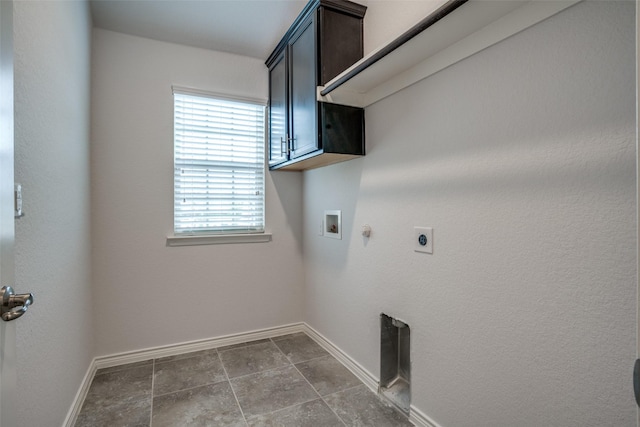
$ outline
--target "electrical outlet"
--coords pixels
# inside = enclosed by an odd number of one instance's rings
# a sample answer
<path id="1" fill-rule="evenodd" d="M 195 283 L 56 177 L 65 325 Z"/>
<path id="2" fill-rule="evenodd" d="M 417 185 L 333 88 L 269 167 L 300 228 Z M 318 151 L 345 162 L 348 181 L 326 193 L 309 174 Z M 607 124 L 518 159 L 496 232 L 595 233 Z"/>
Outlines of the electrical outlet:
<path id="1" fill-rule="evenodd" d="M 414 227 L 414 251 L 426 253 L 433 254 L 433 229 L 430 227 Z"/>

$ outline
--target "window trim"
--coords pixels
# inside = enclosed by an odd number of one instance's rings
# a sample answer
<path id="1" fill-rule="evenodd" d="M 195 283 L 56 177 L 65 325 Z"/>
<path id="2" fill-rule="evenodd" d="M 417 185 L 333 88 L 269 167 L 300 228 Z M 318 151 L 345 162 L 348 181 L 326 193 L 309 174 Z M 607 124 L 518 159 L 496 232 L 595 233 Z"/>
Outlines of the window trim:
<path id="1" fill-rule="evenodd" d="M 167 236 L 166 241 L 167 246 L 171 247 L 205 245 L 226 244 L 241 243 L 266 243 L 272 241 L 272 233 L 268 232 L 258 232 L 260 233 L 242 234 L 212 234 L 180 235 L 172 234 Z"/>
<path id="2" fill-rule="evenodd" d="M 216 232 L 210 232 L 204 231 L 192 234 L 172 233 L 166 236 L 166 245 L 170 247 L 223 244 L 244 243 L 264 243 L 272 241 L 272 233 L 267 230 L 265 217 L 265 230 L 257 232 L 227 234 Z M 175 85 L 171 85 L 172 95 L 179 94 L 191 95 L 210 98 L 251 103 L 264 106 L 268 110 L 268 99 L 245 97 L 232 95 L 208 91 Z M 265 119 L 265 152 L 268 144 L 268 123 Z M 264 196 L 264 207 L 266 210 L 266 193 Z M 265 180 L 268 171 L 265 164 Z M 268 111 L 265 111 L 265 118 L 268 117 Z"/>
<path id="3" fill-rule="evenodd" d="M 239 96 L 221 93 L 208 91 L 186 87 L 172 85 L 172 94 L 180 94 L 198 96 L 211 98 L 216 99 L 222 99 L 230 101 L 235 101 L 251 103 L 261 105 L 266 107 L 268 104 L 268 100 L 261 98 L 255 98 Z"/>

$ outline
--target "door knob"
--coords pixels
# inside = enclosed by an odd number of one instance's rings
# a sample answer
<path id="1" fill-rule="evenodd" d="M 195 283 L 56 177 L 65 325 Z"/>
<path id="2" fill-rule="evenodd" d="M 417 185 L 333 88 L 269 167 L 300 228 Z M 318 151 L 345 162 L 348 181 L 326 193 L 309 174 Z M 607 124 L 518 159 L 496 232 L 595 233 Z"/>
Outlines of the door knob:
<path id="1" fill-rule="evenodd" d="M 3 286 L 0 290 L 0 317 L 5 321 L 10 321 L 16 319 L 24 314 L 33 302 L 33 296 L 31 293 L 21 294 L 16 294 L 11 286 Z"/>

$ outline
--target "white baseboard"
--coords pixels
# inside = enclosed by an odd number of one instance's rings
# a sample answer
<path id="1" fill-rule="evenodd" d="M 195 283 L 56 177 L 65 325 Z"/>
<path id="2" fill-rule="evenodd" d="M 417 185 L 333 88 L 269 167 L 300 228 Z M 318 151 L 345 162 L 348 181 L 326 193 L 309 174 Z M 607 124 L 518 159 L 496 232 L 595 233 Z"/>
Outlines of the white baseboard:
<path id="1" fill-rule="evenodd" d="M 248 332 L 228 335 L 214 338 L 194 341 L 127 352 L 112 355 L 96 357 L 95 361 L 97 369 L 99 369 L 164 357 L 177 355 L 196 351 L 205 350 L 257 340 L 269 338 L 303 331 L 303 323 L 296 323 L 283 326 L 262 329 Z"/>
<path id="2" fill-rule="evenodd" d="M 90 364 L 85 375 L 78 391 L 63 423 L 63 427 L 73 427 L 88 392 L 89 388 L 97 370 L 94 358 Z"/>
<path id="3" fill-rule="evenodd" d="M 338 360 L 358 378 L 371 390 L 376 393 L 378 392 L 378 387 L 379 379 L 348 355 L 321 334 L 304 322 L 304 332 L 308 335 L 334 357 Z"/>
<path id="4" fill-rule="evenodd" d="M 347 354 L 325 337 L 307 324 L 304 322 L 304 332 L 313 339 L 339 361 L 375 393 L 378 393 L 379 378 L 374 375 L 353 359 Z M 427 416 L 413 405 L 411 405 L 410 410 L 409 421 L 418 427 L 442 427 Z"/>
<path id="5" fill-rule="evenodd" d="M 442 427 L 413 405 L 410 405 L 410 412 L 409 421 L 419 427 Z"/>
<path id="6" fill-rule="evenodd" d="M 233 334 L 219 337 L 145 349 L 97 357 L 92 360 L 65 420 L 62 427 L 73 427 L 96 372 L 99 369 L 164 357 L 171 356 L 197 351 L 204 350 L 251 341 L 275 337 L 304 331 L 304 323 L 296 323 L 277 327 L 268 328 L 237 334 Z"/>
<path id="7" fill-rule="evenodd" d="M 164 357 L 177 355 L 197 351 L 210 349 L 300 332 L 304 332 L 338 360 L 369 388 L 374 392 L 378 392 L 379 379 L 329 340 L 306 323 L 301 322 L 292 324 L 219 337 L 145 349 L 94 358 L 87 371 L 62 427 L 73 427 L 96 372 L 99 369 Z M 441 427 L 413 405 L 411 405 L 409 421 L 419 427 Z"/>

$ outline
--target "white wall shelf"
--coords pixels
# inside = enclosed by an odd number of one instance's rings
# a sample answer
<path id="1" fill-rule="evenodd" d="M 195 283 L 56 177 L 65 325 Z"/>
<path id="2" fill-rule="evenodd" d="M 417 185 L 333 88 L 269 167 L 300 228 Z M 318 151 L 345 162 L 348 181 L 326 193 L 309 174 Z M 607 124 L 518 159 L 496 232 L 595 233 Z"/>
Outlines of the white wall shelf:
<path id="1" fill-rule="evenodd" d="M 582 0 L 512 0 L 496 1 L 474 0 L 451 0 L 442 2 L 441 7 L 390 43 L 366 56 L 322 87 L 318 87 L 318 100 L 359 107 L 366 107 L 482 50 L 507 38 L 565 9 Z"/>

